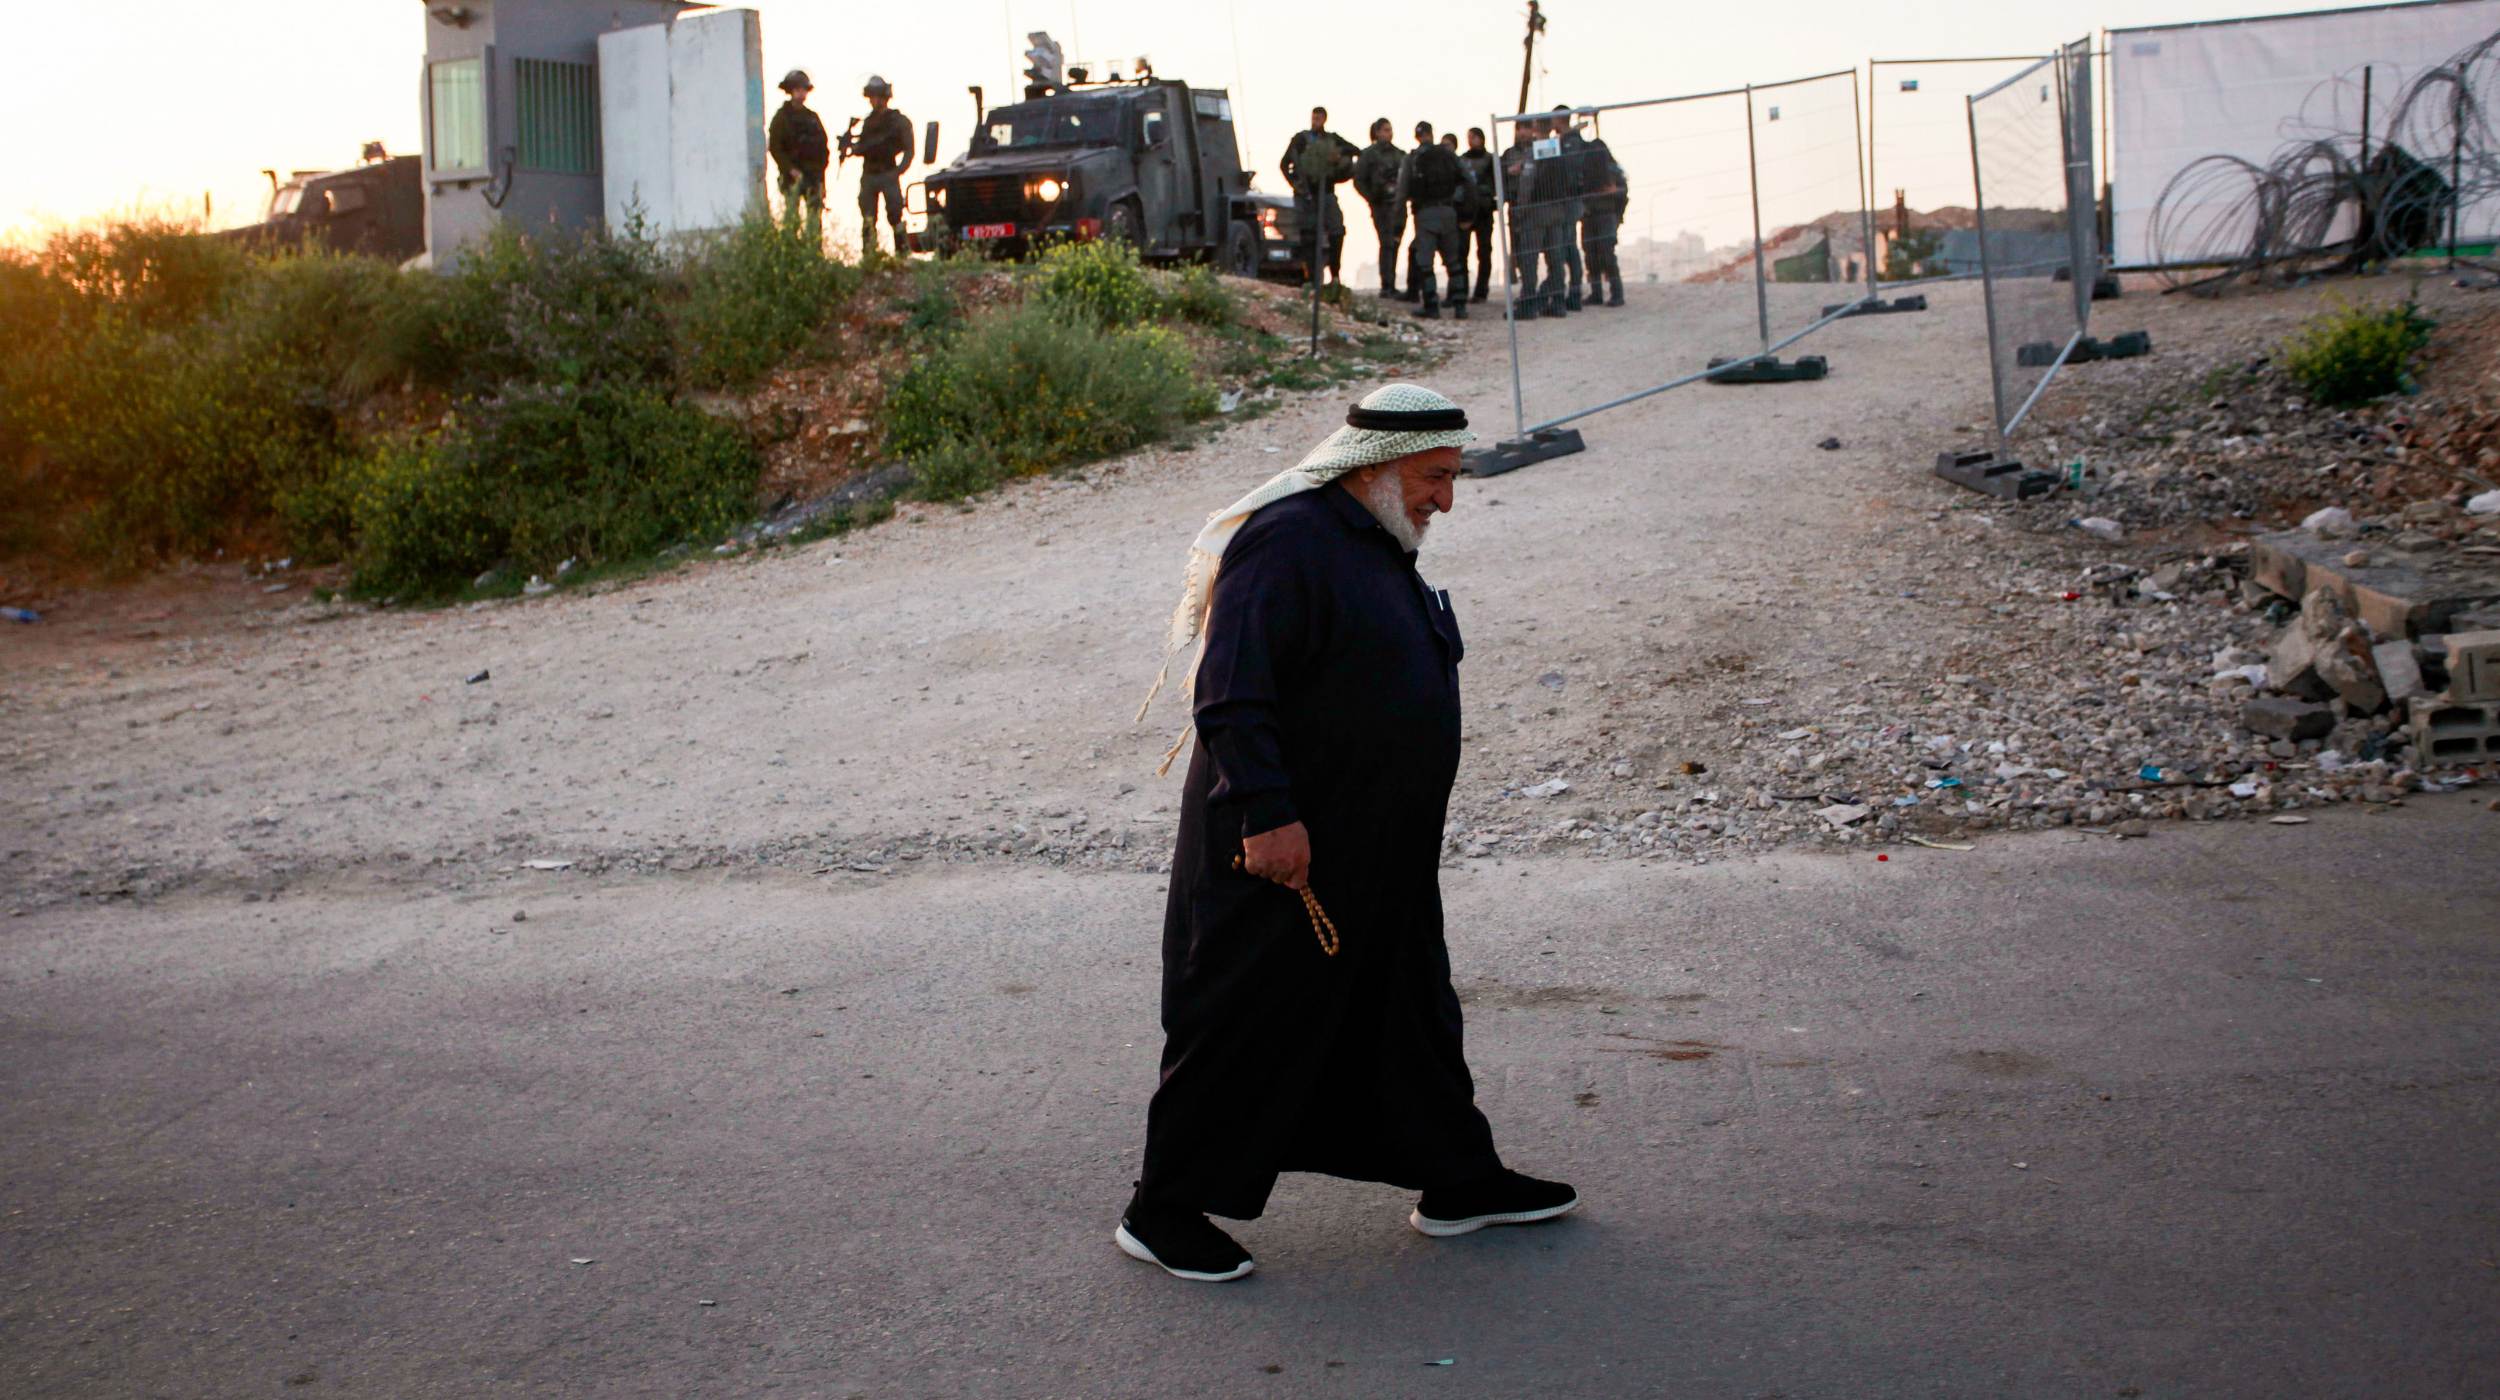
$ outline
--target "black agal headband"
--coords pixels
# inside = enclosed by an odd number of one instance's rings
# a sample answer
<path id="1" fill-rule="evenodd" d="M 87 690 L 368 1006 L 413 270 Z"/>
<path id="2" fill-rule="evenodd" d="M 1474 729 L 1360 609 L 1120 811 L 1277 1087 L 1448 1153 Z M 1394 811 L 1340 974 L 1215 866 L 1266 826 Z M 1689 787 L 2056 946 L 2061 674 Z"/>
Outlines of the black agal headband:
<path id="1" fill-rule="evenodd" d="M 1441 409 L 1399 410 L 1367 408 L 1358 405 L 1349 409 L 1345 421 L 1350 426 L 1359 429 L 1393 432 L 1418 432 L 1464 430 L 1469 426 L 1465 410 L 1455 407 Z"/>

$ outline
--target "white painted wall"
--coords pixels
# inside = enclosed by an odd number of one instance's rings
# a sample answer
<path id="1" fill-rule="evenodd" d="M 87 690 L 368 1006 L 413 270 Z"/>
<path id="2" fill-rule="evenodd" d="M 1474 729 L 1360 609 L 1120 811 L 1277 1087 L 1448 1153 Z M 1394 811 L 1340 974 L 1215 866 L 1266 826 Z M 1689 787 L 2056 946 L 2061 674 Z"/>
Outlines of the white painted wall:
<path id="1" fill-rule="evenodd" d="M 672 22 L 611 32 L 600 37 L 605 213 L 610 229 L 620 229 L 637 201 L 648 229 L 654 236 L 698 232 L 728 227 L 765 199 L 766 158 L 760 17 L 750 9 L 726 9 L 686 15 Z"/>
<path id="2" fill-rule="evenodd" d="M 655 229 L 674 220 L 676 208 L 672 151 L 668 24 L 642 26 L 602 34 L 598 40 L 604 221 L 610 231 L 621 231 L 634 211 Z"/>

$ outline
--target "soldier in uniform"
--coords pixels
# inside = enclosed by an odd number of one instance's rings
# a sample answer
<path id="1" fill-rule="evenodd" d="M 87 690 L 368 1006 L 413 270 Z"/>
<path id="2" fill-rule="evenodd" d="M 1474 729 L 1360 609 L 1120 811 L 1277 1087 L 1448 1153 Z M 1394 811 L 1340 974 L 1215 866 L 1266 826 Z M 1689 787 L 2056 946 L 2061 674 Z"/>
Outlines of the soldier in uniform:
<path id="1" fill-rule="evenodd" d="M 863 256 L 877 251 L 878 202 L 883 201 L 897 257 L 906 253 L 901 175 L 912 165 L 912 125 L 908 117 L 890 106 L 892 88 L 882 77 L 872 76 L 862 90 L 872 109 L 854 136 L 846 136 L 846 155 L 857 155 L 863 163 L 859 195 Z"/>
<path id="2" fill-rule="evenodd" d="M 1397 298 L 1396 275 L 1398 255 L 1405 233 L 1405 211 L 1397 196 L 1396 181 L 1405 155 L 1394 143 L 1391 121 L 1384 117 L 1376 119 L 1369 131 L 1371 144 L 1361 150 L 1353 178 L 1358 192 L 1366 199 L 1379 243 L 1379 295 L 1383 298 Z M 1414 289 L 1410 286 L 1405 299 L 1415 300 Z"/>
<path id="3" fill-rule="evenodd" d="M 1532 319 L 1541 313 L 1537 271 L 1542 233 L 1530 187 L 1535 167 L 1533 148 L 1541 123 L 1531 120 L 1514 124 L 1514 140 L 1501 155 L 1502 201 L 1505 205 L 1510 251 L 1510 275 L 1514 299 L 1513 319 Z"/>
<path id="4" fill-rule="evenodd" d="M 1593 182 L 1589 179 L 1587 143 L 1578 132 L 1571 108 L 1558 105 L 1548 123 L 1548 132 L 1558 143 L 1561 153 L 1562 201 L 1560 210 L 1549 231 L 1569 281 L 1561 303 L 1567 313 L 1583 309 L 1583 264 L 1580 245 L 1586 210 L 1585 193 Z"/>
<path id="5" fill-rule="evenodd" d="M 1458 221 L 1458 204 L 1467 183 L 1453 152 L 1436 142 L 1429 122 L 1418 122 L 1414 131 L 1417 147 L 1402 160 L 1394 194 L 1402 206 L 1411 208 L 1415 234 L 1408 286 L 1418 294 L 1420 303 L 1413 315 L 1433 320 L 1440 315 L 1432 260 L 1437 253 L 1449 274 L 1449 295 L 1456 319 L 1468 319 L 1464 247 Z"/>
<path id="6" fill-rule="evenodd" d="M 1311 109 L 1309 126 L 1290 139 L 1279 168 L 1294 198 L 1305 266 L 1316 278 L 1315 245 L 1324 219 L 1327 238 L 1327 272 L 1330 282 L 1339 282 L 1345 226 L 1334 187 L 1351 176 L 1358 153 L 1352 143 L 1327 128 L 1328 112 L 1323 106 Z"/>
<path id="7" fill-rule="evenodd" d="M 831 149 L 826 130 L 819 116 L 806 104 L 813 85 L 805 70 L 793 70 L 779 83 L 787 99 L 775 113 L 768 127 L 768 149 L 774 163 L 785 206 L 804 208 L 806 234 L 811 243 L 821 239 L 821 221 Z"/>
<path id="8" fill-rule="evenodd" d="M 1620 225 L 1628 207 L 1628 186 L 1624 172 L 1601 137 L 1590 139 L 1587 153 L 1592 177 L 1582 235 L 1591 306 L 1620 307 L 1624 305 L 1623 281 L 1617 255 Z"/>
<path id="9" fill-rule="evenodd" d="M 1457 155 L 1463 171 L 1470 183 L 1470 217 L 1462 226 L 1473 236 L 1475 272 L 1473 300 L 1481 303 L 1488 297 L 1495 210 L 1493 156 L 1487 147 L 1484 130 L 1470 127 L 1467 133 L 1467 149 Z"/>

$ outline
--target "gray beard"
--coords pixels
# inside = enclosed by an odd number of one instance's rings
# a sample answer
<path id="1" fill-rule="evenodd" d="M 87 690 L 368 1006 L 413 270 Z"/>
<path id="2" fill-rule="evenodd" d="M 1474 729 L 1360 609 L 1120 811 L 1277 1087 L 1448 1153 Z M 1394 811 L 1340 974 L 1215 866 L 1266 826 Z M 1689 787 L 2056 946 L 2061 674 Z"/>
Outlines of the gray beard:
<path id="1" fill-rule="evenodd" d="M 1380 472 L 1365 486 L 1353 492 L 1357 499 L 1392 536 L 1406 553 L 1417 553 L 1429 526 L 1418 526 L 1407 515 L 1403 497 L 1402 480 L 1398 473 Z"/>

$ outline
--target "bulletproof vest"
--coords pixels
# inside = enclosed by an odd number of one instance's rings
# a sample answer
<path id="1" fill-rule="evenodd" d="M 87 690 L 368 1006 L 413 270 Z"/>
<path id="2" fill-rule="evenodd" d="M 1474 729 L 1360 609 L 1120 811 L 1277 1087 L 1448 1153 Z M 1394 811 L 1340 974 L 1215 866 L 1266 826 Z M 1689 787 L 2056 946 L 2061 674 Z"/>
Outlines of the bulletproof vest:
<path id="1" fill-rule="evenodd" d="M 1408 177 L 1408 192 L 1411 202 L 1419 206 L 1441 205 L 1450 203 L 1458 192 L 1464 177 L 1459 167 L 1457 157 L 1435 143 L 1417 148 Z"/>
<path id="2" fill-rule="evenodd" d="M 1575 198 L 1583 196 L 1595 184 L 1590 167 L 1590 149 L 1584 139 L 1575 133 L 1567 133 L 1560 138 L 1562 155 L 1559 161 L 1558 195 Z"/>

